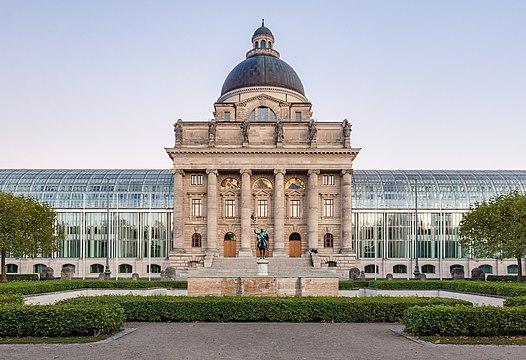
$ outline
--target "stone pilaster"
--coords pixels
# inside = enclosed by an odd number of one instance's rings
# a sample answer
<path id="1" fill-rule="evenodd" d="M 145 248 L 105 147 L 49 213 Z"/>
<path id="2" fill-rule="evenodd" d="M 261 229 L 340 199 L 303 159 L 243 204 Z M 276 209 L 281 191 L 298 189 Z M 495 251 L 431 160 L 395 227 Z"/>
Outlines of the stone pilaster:
<path id="1" fill-rule="evenodd" d="M 352 170 L 342 170 L 341 175 L 341 216 L 342 238 L 342 243 L 340 251 L 342 253 L 353 253 L 352 244 Z"/>
<path id="2" fill-rule="evenodd" d="M 184 227 L 184 216 L 183 212 L 184 206 L 174 204 L 173 215 L 173 252 L 178 253 L 184 253 L 184 237 L 183 233 Z M 173 169 L 174 181 L 174 201 L 183 201 L 184 197 L 183 183 L 184 171 L 181 169 Z"/>
<path id="3" fill-rule="evenodd" d="M 251 234 L 252 236 L 251 221 L 251 170 L 247 169 L 241 169 L 240 173 L 242 177 L 241 180 L 241 246 L 239 251 L 238 256 L 243 257 L 249 257 L 253 256 L 251 244 Z"/>
<path id="4" fill-rule="evenodd" d="M 320 170 L 308 170 L 308 212 L 307 216 L 308 238 L 308 249 L 318 249 L 318 223 L 319 215 L 318 204 L 319 200 L 318 181 L 318 175 L 320 174 Z"/>
<path id="5" fill-rule="evenodd" d="M 208 176 L 207 183 L 207 238 L 206 253 L 216 257 L 218 253 L 217 240 L 217 180 L 218 170 L 214 169 L 207 169 L 206 172 Z"/>
<path id="6" fill-rule="evenodd" d="M 285 173 L 286 173 L 284 169 L 275 169 L 274 172 L 275 176 L 274 193 L 274 239 L 273 256 L 276 257 L 287 256 L 285 249 L 285 235 L 284 231 L 285 217 L 285 210 L 284 187 L 284 177 Z"/>

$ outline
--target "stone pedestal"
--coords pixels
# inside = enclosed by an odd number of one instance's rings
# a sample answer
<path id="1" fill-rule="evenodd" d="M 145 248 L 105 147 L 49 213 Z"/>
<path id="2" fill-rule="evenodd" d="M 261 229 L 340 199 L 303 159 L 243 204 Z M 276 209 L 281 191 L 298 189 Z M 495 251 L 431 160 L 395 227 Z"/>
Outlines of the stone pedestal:
<path id="1" fill-rule="evenodd" d="M 258 267 L 257 276 L 268 276 L 268 267 L 269 261 L 265 259 L 258 259 L 257 261 Z"/>

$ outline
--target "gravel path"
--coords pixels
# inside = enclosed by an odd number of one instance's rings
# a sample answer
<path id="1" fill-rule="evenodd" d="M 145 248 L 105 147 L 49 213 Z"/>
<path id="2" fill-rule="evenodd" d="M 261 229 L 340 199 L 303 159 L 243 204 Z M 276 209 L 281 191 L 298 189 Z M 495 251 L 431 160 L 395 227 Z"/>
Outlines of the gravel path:
<path id="1" fill-rule="evenodd" d="M 136 328 L 136 330 L 117 339 L 92 344 L 46 345 L 0 345 L 0 359 L 18 360 L 61 359 L 89 360 L 96 359 L 119 360 L 152 359 L 156 360 L 173 359 L 303 359 L 349 359 L 356 360 L 395 359 L 400 360 L 423 359 L 451 360 L 455 359 L 470 360 L 522 360 L 526 359 L 526 346 L 467 346 L 425 345 L 411 340 L 399 335 L 391 330 L 402 328 L 397 324 L 385 324 L 279 323 L 128 323 L 126 328 Z"/>

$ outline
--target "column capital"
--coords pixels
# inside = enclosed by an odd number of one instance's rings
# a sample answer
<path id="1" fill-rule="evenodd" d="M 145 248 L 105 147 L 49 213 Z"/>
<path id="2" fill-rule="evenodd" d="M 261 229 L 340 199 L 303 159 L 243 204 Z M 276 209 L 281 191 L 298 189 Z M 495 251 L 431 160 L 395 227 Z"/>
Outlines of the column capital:
<path id="1" fill-rule="evenodd" d="M 207 175 L 212 174 L 216 175 L 217 177 L 218 173 L 218 170 L 216 169 L 206 169 L 206 173 Z"/>
<path id="2" fill-rule="evenodd" d="M 284 175 L 286 174 L 286 170 L 284 169 L 274 169 L 274 175 L 280 174 Z"/>
<path id="3" fill-rule="evenodd" d="M 353 171 L 353 169 L 345 169 L 341 170 L 341 175 L 345 175 L 348 174 L 352 175 Z"/>
<path id="4" fill-rule="evenodd" d="M 180 175 L 184 176 L 185 174 L 184 170 L 182 169 L 173 169 L 172 172 L 172 174 L 177 175 L 175 174 Z"/>
<path id="5" fill-rule="evenodd" d="M 307 171 L 307 173 L 309 176 L 314 174 L 318 175 L 320 174 L 320 170 L 318 169 L 311 169 Z"/>
<path id="6" fill-rule="evenodd" d="M 251 169 L 241 169 L 240 172 L 241 176 L 242 175 L 246 173 L 249 175 L 252 175 L 252 173 Z"/>

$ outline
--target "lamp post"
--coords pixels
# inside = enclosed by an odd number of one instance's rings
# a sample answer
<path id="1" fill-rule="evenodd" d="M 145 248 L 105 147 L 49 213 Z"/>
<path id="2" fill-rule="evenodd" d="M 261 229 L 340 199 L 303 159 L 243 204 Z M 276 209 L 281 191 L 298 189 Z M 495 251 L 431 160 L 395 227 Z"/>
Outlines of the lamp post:
<path id="1" fill-rule="evenodd" d="M 109 188 L 109 180 L 107 177 L 105 180 L 106 186 L 107 204 L 107 234 L 106 238 L 107 242 L 106 251 L 106 261 L 104 274 L 104 278 L 105 280 L 109 280 L 111 273 L 109 262 L 110 240 L 110 214 L 109 207 L 110 209 Z"/>
<path id="2" fill-rule="evenodd" d="M 420 279 L 420 273 L 418 261 L 419 255 L 418 229 L 418 192 L 417 185 L 418 187 L 417 178 L 415 178 L 415 188 L 414 192 L 415 200 L 415 268 L 413 273 L 416 279 Z"/>

